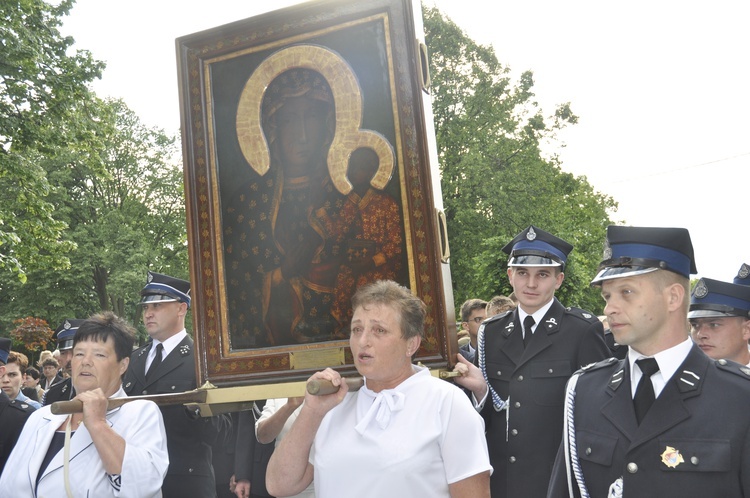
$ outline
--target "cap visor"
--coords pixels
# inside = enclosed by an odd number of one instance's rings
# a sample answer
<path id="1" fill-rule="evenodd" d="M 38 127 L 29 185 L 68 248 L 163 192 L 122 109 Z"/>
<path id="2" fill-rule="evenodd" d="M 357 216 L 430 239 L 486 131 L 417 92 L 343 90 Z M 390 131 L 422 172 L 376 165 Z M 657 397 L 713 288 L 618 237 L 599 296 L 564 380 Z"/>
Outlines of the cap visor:
<path id="1" fill-rule="evenodd" d="M 658 270 L 658 268 L 648 267 L 632 266 L 624 267 L 609 267 L 601 270 L 591 282 L 592 285 L 599 283 L 605 280 L 610 280 L 618 278 L 632 277 L 652 272 Z"/>
<path id="2" fill-rule="evenodd" d="M 559 267 L 563 265 L 549 258 L 533 255 L 523 255 L 521 256 L 516 256 L 511 259 L 508 264 L 509 267 L 521 266 L 526 267 Z"/>
<path id="3" fill-rule="evenodd" d="M 709 318 L 737 317 L 742 315 L 740 315 L 724 312 L 713 310 L 707 310 L 697 310 L 689 311 L 688 315 L 688 319 Z"/>
<path id="4" fill-rule="evenodd" d="M 142 297 L 140 304 L 143 304 L 151 302 L 175 302 L 180 300 L 171 296 L 163 295 L 147 295 Z"/>

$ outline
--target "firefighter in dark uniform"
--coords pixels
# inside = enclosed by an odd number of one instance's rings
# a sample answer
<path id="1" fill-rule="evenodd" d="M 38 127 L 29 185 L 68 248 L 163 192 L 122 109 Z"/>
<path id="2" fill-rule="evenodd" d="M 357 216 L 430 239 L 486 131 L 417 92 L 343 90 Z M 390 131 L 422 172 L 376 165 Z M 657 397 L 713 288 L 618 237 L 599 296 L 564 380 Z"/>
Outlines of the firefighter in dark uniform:
<path id="1" fill-rule="evenodd" d="M 604 258 L 592 284 L 600 286 L 610 327 L 618 342 L 629 346 L 628 357 L 622 360 L 612 359 L 584 369 L 571 378 L 566 391 L 565 435 L 555 464 L 548 494 L 549 498 L 577 496 L 642 498 L 647 497 L 716 498 L 750 497 L 750 368 L 730 361 L 709 359 L 689 338 L 688 315 L 690 275 L 697 272 L 689 232 L 680 228 L 633 227 L 609 226 Z"/>
<path id="2" fill-rule="evenodd" d="M 16 443 L 26 421 L 29 416 L 34 410 L 28 403 L 12 400 L 0 389 L 0 474 L 1 474 L 10 454 Z M 8 338 L 0 338 L 0 378 L 5 374 L 5 367 L 11 347 L 11 340 Z"/>
<path id="3" fill-rule="evenodd" d="M 57 348 L 60 352 L 60 362 L 64 364 L 61 369 L 61 373 L 67 373 L 67 377 L 50 387 L 44 394 L 42 404 L 48 405 L 57 401 L 66 401 L 75 398 L 75 390 L 72 384 L 70 373 L 73 343 L 74 336 L 80 325 L 85 320 L 81 319 L 66 319 L 60 325 L 55 332 Z"/>
<path id="4" fill-rule="evenodd" d="M 184 322 L 190 303 L 190 285 L 187 281 L 149 271 L 146 286 L 140 291 L 144 325 L 152 340 L 131 354 L 130 364 L 123 380 L 123 388 L 129 396 L 178 393 L 196 389 L 196 372 L 193 341 L 186 332 Z M 196 417 L 180 405 L 161 406 L 166 430 L 169 459 L 169 467 L 162 489 L 164 498 L 183 497 L 212 498 L 216 496 L 211 447 L 221 430 L 229 430 L 228 419 L 225 415 L 202 418 Z"/>
<path id="5" fill-rule="evenodd" d="M 603 334 L 603 327 L 596 315 L 578 308 L 565 307 L 553 296 L 564 280 L 564 267 L 572 247 L 569 243 L 535 226 L 529 226 L 502 249 L 510 255 L 507 273 L 519 303 L 517 308 L 486 320 L 478 332 L 477 369 L 461 358 L 456 368 L 462 375 L 456 382 L 472 391 L 476 405 L 484 417 L 490 460 L 494 470 L 491 477 L 491 494 L 493 498 L 540 498 L 545 497 L 552 467 L 562 436 L 564 390 L 567 379 L 584 365 L 599 361 L 610 356 Z"/>

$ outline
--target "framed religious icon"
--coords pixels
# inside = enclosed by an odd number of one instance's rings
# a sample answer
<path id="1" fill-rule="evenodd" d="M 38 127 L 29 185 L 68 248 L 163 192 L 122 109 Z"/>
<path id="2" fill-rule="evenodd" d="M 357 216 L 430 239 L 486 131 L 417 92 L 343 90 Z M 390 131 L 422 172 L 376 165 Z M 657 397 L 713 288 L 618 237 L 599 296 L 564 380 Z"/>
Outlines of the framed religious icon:
<path id="1" fill-rule="evenodd" d="M 429 80 L 419 4 L 410 0 L 324 1 L 309 2 L 177 39 L 194 326 L 200 381 L 219 386 L 266 384 L 300 380 L 327 366 L 354 373 L 348 342 L 352 295 L 359 286 L 380 279 L 395 280 L 423 299 L 429 308 L 425 337 L 414 359 L 435 370 L 452 365 L 457 349 L 448 256 L 429 93 Z"/>

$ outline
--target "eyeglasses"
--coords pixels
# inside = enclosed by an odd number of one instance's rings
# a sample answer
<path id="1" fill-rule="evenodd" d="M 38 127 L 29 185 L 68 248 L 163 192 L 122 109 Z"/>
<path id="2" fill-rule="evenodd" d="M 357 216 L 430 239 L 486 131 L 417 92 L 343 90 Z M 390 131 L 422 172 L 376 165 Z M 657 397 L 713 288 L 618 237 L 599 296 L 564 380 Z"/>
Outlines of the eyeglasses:
<path id="1" fill-rule="evenodd" d="M 471 319 L 474 323 L 479 324 L 483 322 L 483 321 L 487 318 L 483 316 L 479 316 Z"/>

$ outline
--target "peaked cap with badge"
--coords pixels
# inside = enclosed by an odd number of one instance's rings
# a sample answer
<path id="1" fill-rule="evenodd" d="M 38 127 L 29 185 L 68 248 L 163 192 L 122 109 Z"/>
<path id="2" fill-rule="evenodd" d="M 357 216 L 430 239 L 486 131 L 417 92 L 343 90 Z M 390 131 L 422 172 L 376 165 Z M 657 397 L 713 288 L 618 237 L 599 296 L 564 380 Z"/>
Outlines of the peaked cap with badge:
<path id="1" fill-rule="evenodd" d="M 79 327 L 84 321 L 83 319 L 65 319 L 55 331 L 55 339 L 57 343 L 57 349 L 61 351 L 72 349 L 74 336 Z"/>
<path id="2" fill-rule="evenodd" d="M 155 302 L 183 302 L 190 306 L 190 282 L 181 279 L 158 273 L 149 271 L 146 284 L 140 293 L 142 297 L 140 304 Z"/>
<path id="3" fill-rule="evenodd" d="M 687 278 L 697 272 L 692 244 L 688 230 L 683 228 L 638 227 L 610 225 L 607 230 L 603 260 L 600 264 L 598 273 L 590 284 L 600 286 L 602 281 L 645 274 L 661 269 L 671 271 Z"/>
<path id="4" fill-rule="evenodd" d="M 580 308 L 566 307 L 553 296 L 549 307 L 539 321 L 530 340 L 524 343 L 521 316 L 523 304 L 506 313 L 487 319 L 479 328 L 476 362 L 489 388 L 489 394 L 480 413 L 484 419 L 490 461 L 494 470 L 490 480 L 492 498 L 536 497 L 545 496 L 552 466 L 562 435 L 562 401 L 567 380 L 582 365 L 602 360 L 611 355 L 604 341 L 602 324 L 594 314 Z M 508 266 L 563 268 L 573 245 L 535 226 L 529 226 L 504 247 L 503 251 L 510 255 Z"/>
<path id="5" fill-rule="evenodd" d="M 710 359 L 696 344 L 690 342 L 680 320 L 676 320 L 674 329 L 690 349 L 671 374 L 643 419 L 639 423 L 634 408 L 631 359 L 609 360 L 578 372 L 571 377 L 566 395 L 565 420 L 566 434 L 550 480 L 547 497 L 591 496 L 626 497 L 676 496 L 687 498 L 750 496 L 750 417 L 750 368 L 730 361 Z M 609 253 L 605 255 L 594 285 L 609 279 L 640 275 L 661 269 L 686 277 L 696 271 L 689 234 L 684 228 L 608 227 Z M 722 301 L 725 287 L 704 279 L 705 291 L 698 291 L 698 295 Z M 652 356 L 667 350 L 666 346 L 651 352 Z M 674 354 L 666 359 L 679 360 Z"/>
<path id="6" fill-rule="evenodd" d="M 527 228 L 514 237 L 502 250 L 510 256 L 507 266 L 523 266 L 564 267 L 568 256 L 573 247 L 570 243 L 543 230 L 532 225 Z"/>
<path id="7" fill-rule="evenodd" d="M 737 316 L 746 318 L 750 318 L 750 286 L 724 282 L 703 277 L 695 286 L 691 295 L 691 301 L 689 309 L 688 318 L 692 319 L 701 318 L 712 318 Z"/>
<path id="8" fill-rule="evenodd" d="M 747 263 L 743 263 L 733 281 L 734 284 L 738 284 L 743 285 L 750 286 L 750 267 Z"/>

